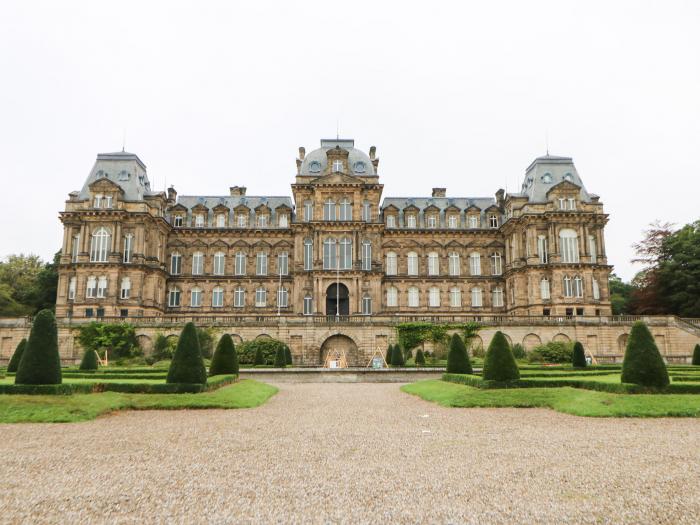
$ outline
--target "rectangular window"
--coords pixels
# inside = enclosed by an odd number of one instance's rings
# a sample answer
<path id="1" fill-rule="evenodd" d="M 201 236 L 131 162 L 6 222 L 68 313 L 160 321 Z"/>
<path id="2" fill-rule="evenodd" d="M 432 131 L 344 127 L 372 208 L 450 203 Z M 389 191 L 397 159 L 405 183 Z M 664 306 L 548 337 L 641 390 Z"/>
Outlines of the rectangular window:
<path id="1" fill-rule="evenodd" d="M 278 227 L 283 228 L 287 228 L 288 226 L 288 216 L 285 214 L 280 214 L 278 218 Z"/>
<path id="2" fill-rule="evenodd" d="M 323 268 L 326 270 L 332 269 L 336 269 L 337 263 L 336 243 L 334 239 L 326 239 L 323 244 Z"/>
<path id="3" fill-rule="evenodd" d="M 592 279 L 592 287 L 593 299 L 596 300 L 600 300 L 600 289 L 598 281 L 596 279 Z"/>
<path id="4" fill-rule="evenodd" d="M 470 215 L 469 217 L 468 215 L 468 226 L 470 229 L 474 229 L 479 227 L 479 216 L 474 215 Z"/>
<path id="5" fill-rule="evenodd" d="M 278 256 L 277 264 L 278 266 L 278 275 L 284 275 L 284 276 L 288 275 L 288 256 L 287 252 L 281 252 Z"/>
<path id="6" fill-rule="evenodd" d="M 305 201 L 304 204 L 304 220 L 305 222 L 309 222 L 313 221 L 313 205 L 312 201 Z"/>
<path id="7" fill-rule="evenodd" d="M 329 199 L 324 203 L 323 212 L 323 221 L 335 221 L 336 219 L 335 202 Z"/>
<path id="8" fill-rule="evenodd" d="M 312 315 L 313 313 L 313 301 L 311 296 L 306 296 L 304 297 L 303 306 L 303 314 L 306 315 Z"/>
<path id="9" fill-rule="evenodd" d="M 407 270 L 408 275 L 413 276 L 418 276 L 418 256 L 414 253 L 409 253 L 407 259 Z"/>
<path id="10" fill-rule="evenodd" d="M 470 256 L 470 275 L 475 276 L 481 275 L 480 254 L 476 253 L 472 253 Z"/>
<path id="11" fill-rule="evenodd" d="M 416 228 L 416 216 L 411 214 L 406 217 L 406 227 L 409 228 Z"/>
<path id="12" fill-rule="evenodd" d="M 193 253 L 192 271 L 192 275 L 202 275 L 203 271 L 204 257 L 202 253 Z"/>
<path id="13" fill-rule="evenodd" d="M 279 288 L 277 294 L 277 299 L 278 305 L 280 308 L 284 308 L 288 307 L 288 290 L 284 288 Z"/>
<path id="14" fill-rule="evenodd" d="M 266 228 L 268 224 L 268 216 L 266 215 L 261 215 L 257 216 L 257 227 L 260 228 Z"/>
<path id="15" fill-rule="evenodd" d="M 389 252 L 386 257 L 386 275 L 397 275 L 397 255 L 393 252 Z"/>
<path id="16" fill-rule="evenodd" d="M 364 203 L 363 201 L 362 214 L 362 220 L 365 222 L 371 222 L 372 218 L 371 217 L 371 205 L 369 202 L 365 201 Z"/>
<path id="17" fill-rule="evenodd" d="M 549 280 L 545 278 L 541 280 L 541 286 L 540 291 L 541 299 L 545 300 L 549 300 L 550 298 L 550 285 Z"/>
<path id="18" fill-rule="evenodd" d="M 222 253 L 216 253 L 214 256 L 214 266 L 213 271 L 214 275 L 224 275 L 225 271 L 225 255 Z"/>
<path id="19" fill-rule="evenodd" d="M 171 257 L 171 266 L 170 273 L 173 275 L 179 275 L 181 272 L 181 264 L 182 256 L 179 254 L 172 254 Z"/>
<path id="20" fill-rule="evenodd" d="M 224 214 L 218 214 L 217 217 L 217 227 L 219 228 L 223 228 L 225 227 L 226 217 Z"/>
<path id="21" fill-rule="evenodd" d="M 435 276 L 439 275 L 439 259 L 437 254 L 429 254 L 428 259 L 428 276 Z"/>
<path id="22" fill-rule="evenodd" d="M 569 210 L 573 210 L 572 211 L 576 210 L 576 202 L 574 198 L 569 198 L 568 200 Z"/>
<path id="23" fill-rule="evenodd" d="M 343 238 L 340 242 L 340 269 L 344 270 L 348 270 L 352 269 L 352 241 L 347 238 Z"/>
<path id="24" fill-rule="evenodd" d="M 71 277 L 69 283 L 68 294 L 68 298 L 69 300 L 73 300 L 75 299 L 76 289 L 76 277 Z"/>
<path id="25" fill-rule="evenodd" d="M 458 228 L 459 224 L 459 217 L 456 215 L 450 215 L 448 218 L 448 227 L 452 229 L 454 229 Z"/>
<path id="26" fill-rule="evenodd" d="M 502 307 L 503 305 L 503 292 L 501 288 L 495 288 L 492 293 L 492 298 L 493 306 L 496 307 Z"/>
<path id="27" fill-rule="evenodd" d="M 372 304 L 371 297 L 367 295 L 365 295 L 362 300 L 362 314 L 365 315 L 371 315 L 372 313 Z"/>
<path id="28" fill-rule="evenodd" d="M 112 196 L 106 196 L 104 200 L 104 208 L 111 208 L 112 206 Z"/>
<path id="29" fill-rule="evenodd" d="M 398 291 L 395 287 L 390 287 L 386 293 L 386 299 L 387 307 L 398 307 Z"/>
<path id="30" fill-rule="evenodd" d="M 386 220 L 386 224 L 387 228 L 395 228 L 396 226 L 396 217 L 393 215 L 387 215 Z"/>
<path id="31" fill-rule="evenodd" d="M 121 290 L 120 295 L 121 299 L 128 299 L 130 296 L 130 280 L 128 277 L 124 277 L 121 282 Z"/>
<path id="32" fill-rule="evenodd" d="M 548 253 L 547 238 L 543 235 L 539 235 L 537 241 L 537 246 L 539 261 L 540 264 L 548 264 Z"/>
<path id="33" fill-rule="evenodd" d="M 427 217 L 427 227 L 430 228 L 436 228 L 437 226 L 437 217 L 433 215 L 431 215 Z"/>
<path id="34" fill-rule="evenodd" d="M 502 275 L 502 258 L 500 253 L 497 252 L 491 255 L 492 263 L 492 275 Z"/>
<path id="35" fill-rule="evenodd" d="M 372 256 L 371 241 L 364 241 L 362 244 L 362 270 L 367 271 L 371 271 L 371 260 Z"/>
<path id="36" fill-rule="evenodd" d="M 94 312 L 93 308 L 86 308 L 85 311 L 85 317 L 92 317 L 94 316 Z"/>
<path id="37" fill-rule="evenodd" d="M 479 288 L 474 288 L 471 292 L 472 299 L 471 306 L 474 307 L 482 307 L 482 290 Z"/>
<path id="38" fill-rule="evenodd" d="M 235 258 L 235 275 L 241 276 L 246 274 L 246 255 L 241 252 L 237 252 Z"/>
<path id="39" fill-rule="evenodd" d="M 267 275 L 268 269 L 267 253 L 258 253 L 256 257 L 256 275 L 262 276 Z"/>
<path id="40" fill-rule="evenodd" d="M 171 289 L 169 292 L 169 302 L 168 300 L 169 307 L 179 307 L 181 303 L 181 291 L 178 289 Z"/>
<path id="41" fill-rule="evenodd" d="M 261 288 L 256 290 L 256 294 L 255 305 L 257 307 L 265 307 L 266 305 L 266 290 Z"/>
<path id="42" fill-rule="evenodd" d="M 131 262 L 133 235 L 128 233 L 124 238 L 124 243 L 123 262 L 127 264 Z"/>
<path id="43" fill-rule="evenodd" d="M 419 290 L 416 288 L 409 288 L 408 293 L 408 306 L 411 307 L 419 307 Z"/>
<path id="44" fill-rule="evenodd" d="M 212 292 L 212 307 L 218 308 L 223 307 L 224 303 L 224 290 L 221 288 L 215 288 Z"/>
<path id="45" fill-rule="evenodd" d="M 340 221 L 348 221 L 352 220 L 352 206 L 348 199 L 343 199 L 340 204 Z"/>
<path id="46" fill-rule="evenodd" d="M 489 224 L 490 228 L 498 228 L 498 216 L 493 214 L 489 216 Z"/>
<path id="47" fill-rule="evenodd" d="M 240 228 L 246 228 L 248 223 L 248 218 L 247 216 L 243 214 L 239 214 L 238 216 L 237 214 L 237 226 Z"/>
<path id="48" fill-rule="evenodd" d="M 589 249 L 590 253 L 591 263 L 596 264 L 597 262 L 597 248 L 596 237 L 593 235 L 589 235 Z"/>
<path id="49" fill-rule="evenodd" d="M 202 292 L 199 288 L 195 288 L 191 290 L 191 307 L 201 307 L 202 303 Z"/>
<path id="50" fill-rule="evenodd" d="M 71 255 L 71 262 L 76 263 L 78 259 L 78 255 L 80 250 L 79 243 L 80 245 L 80 235 L 75 235 L 72 240 Z"/>
<path id="51" fill-rule="evenodd" d="M 439 307 L 440 305 L 440 290 L 437 288 L 430 288 L 429 293 L 429 307 Z"/>
<path id="52" fill-rule="evenodd" d="M 453 307 L 461 307 L 461 290 L 458 288 L 452 288 L 450 291 L 450 306 Z"/>
<path id="53" fill-rule="evenodd" d="M 105 314 L 105 309 L 101 307 L 97 308 L 96 309 L 96 316 L 99 318 L 103 318 Z"/>
<path id="54" fill-rule="evenodd" d="M 183 217 L 180 215 L 175 215 L 173 221 L 175 227 L 182 227 L 183 225 Z"/>
<path id="55" fill-rule="evenodd" d="M 245 290 L 241 288 L 237 288 L 234 292 L 234 307 L 239 308 L 240 308 L 244 307 L 245 303 Z"/>
<path id="56" fill-rule="evenodd" d="M 565 277 L 563 280 L 564 296 L 567 297 L 573 297 L 573 286 L 572 281 L 569 277 Z"/>
<path id="57" fill-rule="evenodd" d="M 128 317 L 128 309 L 120 309 L 120 316 L 121 318 L 125 318 Z"/>
<path id="58" fill-rule="evenodd" d="M 204 227 L 204 215 L 202 214 L 198 214 L 196 215 L 195 216 L 195 227 L 201 228 Z"/>
<path id="59" fill-rule="evenodd" d="M 97 297 L 100 298 L 105 298 L 107 294 L 107 278 L 103 276 L 98 279 L 97 290 Z"/>
<path id="60" fill-rule="evenodd" d="M 311 271 L 313 268 L 313 241 L 310 239 L 304 239 L 304 271 Z"/>

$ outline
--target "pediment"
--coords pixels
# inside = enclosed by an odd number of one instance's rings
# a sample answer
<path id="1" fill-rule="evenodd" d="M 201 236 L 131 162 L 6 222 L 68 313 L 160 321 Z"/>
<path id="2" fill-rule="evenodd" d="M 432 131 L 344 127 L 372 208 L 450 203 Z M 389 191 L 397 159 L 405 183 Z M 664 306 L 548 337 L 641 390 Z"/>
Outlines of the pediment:
<path id="1" fill-rule="evenodd" d="M 125 191 L 116 183 L 106 178 L 100 178 L 95 181 L 88 186 L 91 191 L 118 191 L 121 195 Z"/>
<path id="2" fill-rule="evenodd" d="M 219 204 L 212 209 L 216 212 L 228 212 L 229 210 L 229 208 L 223 204 Z"/>
<path id="3" fill-rule="evenodd" d="M 563 181 L 557 184 L 556 184 L 547 191 L 546 195 L 548 195 L 556 190 L 559 191 L 573 191 L 575 192 L 580 191 L 581 187 L 578 185 L 570 181 Z"/>
<path id="4" fill-rule="evenodd" d="M 229 244 L 220 239 L 219 239 L 215 241 L 209 246 L 216 247 L 223 247 L 228 248 Z"/>
<path id="5" fill-rule="evenodd" d="M 470 212 L 477 213 L 477 214 L 481 212 L 481 208 L 473 204 L 468 207 L 467 207 L 465 211 L 468 213 Z"/>
<path id="6" fill-rule="evenodd" d="M 309 184 L 318 185 L 325 185 L 344 184 L 361 185 L 364 183 L 355 177 L 350 176 L 342 173 L 334 173 L 325 175 L 312 180 Z"/>
<path id="7" fill-rule="evenodd" d="M 205 212 L 209 210 L 204 204 L 198 203 L 198 204 L 192 207 L 192 211 L 197 212 Z"/>
<path id="8" fill-rule="evenodd" d="M 399 210 L 400 209 L 393 204 L 387 205 L 389 206 L 384 207 L 382 211 L 385 212 L 390 211 L 394 212 L 398 212 Z"/>
<path id="9" fill-rule="evenodd" d="M 416 206 L 412 204 L 404 208 L 404 212 L 416 212 L 416 214 L 419 210 L 420 209 Z"/>
<path id="10" fill-rule="evenodd" d="M 247 242 L 241 239 L 239 239 L 232 244 L 233 247 L 237 247 L 246 248 L 250 247 L 250 244 Z"/>
<path id="11" fill-rule="evenodd" d="M 261 204 L 254 208 L 257 214 L 263 213 L 264 212 L 268 212 L 270 211 L 270 207 L 268 205 L 264 204 Z"/>
<path id="12" fill-rule="evenodd" d="M 444 210 L 447 212 L 459 213 L 461 212 L 460 208 L 453 204 L 449 206 Z"/>
<path id="13" fill-rule="evenodd" d="M 400 248 L 401 246 L 401 244 L 397 242 L 392 240 L 382 244 L 382 247 L 386 249 L 387 248 Z"/>
<path id="14" fill-rule="evenodd" d="M 185 213 L 187 212 L 187 208 L 183 205 L 179 203 L 171 207 L 170 210 L 171 213 L 176 212 L 181 212 Z"/>
<path id="15" fill-rule="evenodd" d="M 291 248 L 293 247 L 293 243 L 292 243 L 287 240 L 280 240 L 273 245 L 274 248 L 279 248 L 286 247 Z"/>
<path id="16" fill-rule="evenodd" d="M 241 212 L 244 213 L 250 213 L 250 208 L 244 204 L 238 204 L 233 210 L 239 213 Z"/>
<path id="17" fill-rule="evenodd" d="M 452 240 L 445 245 L 447 247 L 456 247 L 461 248 L 463 245 L 457 241 L 456 240 Z"/>
<path id="18" fill-rule="evenodd" d="M 432 204 L 423 209 L 425 213 L 439 213 L 440 209 L 436 206 Z"/>
<path id="19" fill-rule="evenodd" d="M 492 204 L 483 211 L 489 212 L 490 211 L 500 213 L 500 209 L 494 204 Z"/>
<path id="20" fill-rule="evenodd" d="M 504 244 L 501 242 L 494 240 L 492 241 L 486 245 L 489 248 L 504 248 Z"/>

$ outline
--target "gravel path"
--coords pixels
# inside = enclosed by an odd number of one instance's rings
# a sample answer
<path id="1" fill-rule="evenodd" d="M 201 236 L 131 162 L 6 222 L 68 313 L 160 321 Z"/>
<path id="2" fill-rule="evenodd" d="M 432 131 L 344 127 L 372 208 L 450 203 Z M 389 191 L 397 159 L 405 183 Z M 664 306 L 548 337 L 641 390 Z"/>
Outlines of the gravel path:
<path id="1" fill-rule="evenodd" d="M 264 406 L 253 410 L 161 411 L 119 413 L 88 423 L 0 425 L 0 522 L 123 523 L 162 522 L 181 523 L 318 522 L 583 523 L 697 523 L 700 518 L 700 420 L 690 419 L 631 420 L 580 418 L 537 409 L 445 409 L 400 392 L 394 384 L 283 384 L 280 393 Z"/>

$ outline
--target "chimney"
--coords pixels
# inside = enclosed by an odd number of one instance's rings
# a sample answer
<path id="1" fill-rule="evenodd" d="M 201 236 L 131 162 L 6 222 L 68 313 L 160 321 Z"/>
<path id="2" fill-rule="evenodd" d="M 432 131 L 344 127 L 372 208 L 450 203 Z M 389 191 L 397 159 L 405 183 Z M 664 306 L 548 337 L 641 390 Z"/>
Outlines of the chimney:
<path id="1" fill-rule="evenodd" d="M 432 197 L 435 198 L 444 198 L 446 195 L 446 188 L 432 188 Z"/>
<path id="2" fill-rule="evenodd" d="M 234 186 L 230 188 L 230 196 L 245 196 L 246 194 L 246 187 Z"/>
<path id="3" fill-rule="evenodd" d="M 495 195 L 496 197 L 497 205 L 499 208 L 503 208 L 505 201 L 505 192 L 503 189 L 499 189 L 496 193 Z"/>
<path id="4" fill-rule="evenodd" d="M 376 146 L 371 146 L 369 152 L 369 154 L 370 160 L 374 160 L 376 157 Z"/>
<path id="5" fill-rule="evenodd" d="M 167 189 L 168 200 L 174 202 L 175 202 L 177 197 L 177 193 L 174 187 L 172 186 Z"/>
<path id="6" fill-rule="evenodd" d="M 303 161 L 305 157 L 305 148 L 303 147 L 299 147 L 299 159 Z"/>

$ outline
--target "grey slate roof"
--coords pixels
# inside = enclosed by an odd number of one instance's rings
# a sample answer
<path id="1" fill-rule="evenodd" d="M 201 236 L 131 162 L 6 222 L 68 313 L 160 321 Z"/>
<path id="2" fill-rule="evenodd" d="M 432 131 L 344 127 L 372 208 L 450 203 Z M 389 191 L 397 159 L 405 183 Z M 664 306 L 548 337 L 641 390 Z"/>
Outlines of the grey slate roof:
<path id="1" fill-rule="evenodd" d="M 320 176 L 326 168 L 327 164 L 327 151 L 338 146 L 349 152 L 348 160 L 350 169 L 352 169 L 354 175 L 363 176 L 369 176 L 377 174 L 368 155 L 360 150 L 354 147 L 354 139 L 321 139 L 321 147 L 306 154 L 301 166 L 300 175 L 305 176 Z M 318 163 L 318 171 L 313 170 L 312 163 Z M 364 167 L 364 171 L 360 171 L 356 169 L 360 164 Z"/>
<path id="2" fill-rule="evenodd" d="M 590 197 L 575 167 L 571 157 L 566 157 L 550 155 L 545 155 L 535 159 L 526 170 L 525 178 L 519 195 L 527 196 L 530 202 L 546 202 L 548 199 L 546 195 L 549 190 L 556 185 L 564 181 L 565 177 L 569 177 L 571 182 L 581 188 L 580 193 L 581 200 L 585 202 L 590 202 Z M 551 178 L 551 182 L 547 182 L 548 178 Z"/>
<path id="3" fill-rule="evenodd" d="M 433 197 L 387 197 L 383 199 L 381 207 L 382 210 L 391 205 L 395 205 L 400 211 L 412 205 L 417 207 L 421 211 L 432 205 L 443 211 L 451 206 L 455 206 L 462 211 L 473 205 L 483 210 L 496 203 L 495 199 L 487 197 L 467 198 Z"/>
<path id="4" fill-rule="evenodd" d="M 100 179 L 105 178 L 120 186 L 124 192 L 124 199 L 133 201 L 142 199 L 144 195 L 152 195 L 159 192 L 152 192 L 146 173 L 146 165 L 133 153 L 121 151 L 122 152 L 102 153 L 97 155 L 96 161 L 85 182 L 79 194 L 79 199 L 90 199 L 89 185 Z"/>
<path id="5" fill-rule="evenodd" d="M 293 208 L 291 197 L 281 196 L 178 196 L 177 203 L 191 209 L 201 203 L 210 210 L 219 205 L 222 204 L 232 210 L 242 204 L 253 210 L 259 206 L 265 204 L 274 211 L 278 206 L 285 205 L 291 209 Z"/>

